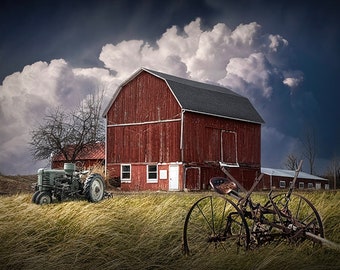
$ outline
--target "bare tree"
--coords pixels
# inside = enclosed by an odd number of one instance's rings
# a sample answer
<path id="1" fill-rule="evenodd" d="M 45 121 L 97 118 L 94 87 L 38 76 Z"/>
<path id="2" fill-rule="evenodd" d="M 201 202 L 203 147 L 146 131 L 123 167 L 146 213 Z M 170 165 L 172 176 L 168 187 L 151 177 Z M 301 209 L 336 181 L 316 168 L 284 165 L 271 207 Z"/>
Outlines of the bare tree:
<path id="1" fill-rule="evenodd" d="M 104 141 L 105 135 L 104 130 L 104 124 L 101 118 L 101 111 L 103 96 L 103 92 L 100 96 L 90 95 L 82 103 L 77 110 L 71 111 L 67 111 L 60 107 L 54 109 L 47 113 L 43 119 L 43 122 L 35 129 L 31 131 L 31 141 L 29 142 L 32 155 L 37 160 L 47 159 L 53 154 L 61 153 L 64 157 L 66 161 L 71 162 L 75 161 L 80 152 L 87 150 L 94 146 L 96 142 Z"/>
<path id="2" fill-rule="evenodd" d="M 301 140 L 302 145 L 303 149 L 302 155 L 305 157 L 309 165 L 310 169 L 310 174 L 313 174 L 315 171 L 315 160 L 317 152 L 317 143 L 316 139 L 315 130 L 312 128 L 307 128 L 309 129 L 305 129 L 305 132 Z"/>
<path id="3" fill-rule="evenodd" d="M 335 157 L 330 161 L 330 165 L 329 165 L 325 174 L 326 178 L 330 179 L 330 186 L 334 188 L 335 190 L 338 186 L 339 188 L 340 180 L 340 161 L 339 157 Z"/>
<path id="4" fill-rule="evenodd" d="M 285 163 L 285 167 L 290 170 L 296 170 L 298 167 L 298 158 L 293 154 L 289 154 L 287 158 Z"/>

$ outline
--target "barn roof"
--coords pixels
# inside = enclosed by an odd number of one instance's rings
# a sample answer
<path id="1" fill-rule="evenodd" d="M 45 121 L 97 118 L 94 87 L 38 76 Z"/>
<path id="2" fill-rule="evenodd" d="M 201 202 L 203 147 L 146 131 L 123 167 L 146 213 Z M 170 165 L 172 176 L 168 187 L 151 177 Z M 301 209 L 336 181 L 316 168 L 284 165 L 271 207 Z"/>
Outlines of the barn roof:
<path id="1" fill-rule="evenodd" d="M 267 175 L 282 177 L 285 177 L 294 178 L 295 175 L 295 171 L 293 170 L 278 169 L 268 168 L 263 168 L 262 166 L 261 171 L 261 173 L 263 173 Z M 297 178 L 302 179 L 319 180 L 323 181 L 327 181 L 328 180 L 314 175 L 313 175 L 300 171 Z"/>
<path id="2" fill-rule="evenodd" d="M 123 86 L 137 76 L 140 72 L 145 71 L 165 81 L 174 95 L 183 110 L 198 113 L 233 119 L 256 123 L 264 123 L 264 121 L 248 99 L 226 88 L 221 86 L 203 83 L 182 78 L 144 68 L 142 68 L 133 75 L 126 82 L 122 84 L 104 112 L 104 118 L 114 101 L 114 100 Z"/>

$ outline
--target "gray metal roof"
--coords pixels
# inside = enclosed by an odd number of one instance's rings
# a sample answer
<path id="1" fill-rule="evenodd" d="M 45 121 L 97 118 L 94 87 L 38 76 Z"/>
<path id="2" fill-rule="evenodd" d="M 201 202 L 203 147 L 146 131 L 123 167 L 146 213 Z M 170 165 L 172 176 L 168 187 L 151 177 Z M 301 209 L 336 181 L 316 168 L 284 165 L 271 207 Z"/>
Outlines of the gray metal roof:
<path id="1" fill-rule="evenodd" d="M 270 168 L 266 168 L 262 167 L 261 169 L 261 173 L 268 175 L 283 177 L 287 177 L 294 178 L 295 174 L 295 172 L 294 170 L 276 169 Z M 328 180 L 314 175 L 313 175 L 300 171 L 298 175 L 298 178 L 303 179 L 319 180 L 323 181 L 327 181 Z"/>
<path id="2" fill-rule="evenodd" d="M 118 88 L 110 102 L 104 111 L 103 117 L 106 117 L 106 115 L 123 86 L 133 79 L 143 71 L 145 71 L 164 80 L 167 84 L 183 110 L 198 113 L 232 119 L 262 124 L 264 121 L 248 99 L 224 87 L 203 83 L 182 78 L 144 68 L 142 68 L 136 72 Z"/>
<path id="3" fill-rule="evenodd" d="M 183 110 L 227 118 L 257 123 L 264 123 L 264 121 L 248 99 L 224 87 L 194 81 L 147 69 L 142 69 L 166 81 L 179 103 Z"/>

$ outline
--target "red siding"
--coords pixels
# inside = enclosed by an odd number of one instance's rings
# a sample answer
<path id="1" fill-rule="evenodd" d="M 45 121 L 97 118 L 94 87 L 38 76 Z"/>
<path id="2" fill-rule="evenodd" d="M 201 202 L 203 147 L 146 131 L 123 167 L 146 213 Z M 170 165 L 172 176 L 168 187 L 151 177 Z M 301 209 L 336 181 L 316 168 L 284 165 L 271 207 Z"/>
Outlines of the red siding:
<path id="1" fill-rule="evenodd" d="M 184 116 L 184 161 L 192 161 L 201 162 L 218 161 L 222 161 L 221 153 L 224 153 L 224 162 L 233 161 L 237 155 L 237 162 L 241 165 L 252 167 L 260 167 L 261 152 L 260 154 L 261 147 L 260 143 L 261 137 L 261 125 L 233 120 L 186 112 Z M 236 135 L 236 146 L 233 142 Z M 221 138 L 224 139 L 224 144 L 221 144 Z M 238 153 L 233 153 L 236 149 Z"/>
<path id="2" fill-rule="evenodd" d="M 107 122 L 108 126 L 107 133 L 107 163 L 138 162 L 168 162 L 180 160 L 180 124 L 181 110 L 177 102 L 164 81 L 147 73 L 143 72 L 123 87 L 107 114 Z"/>
<path id="3" fill-rule="evenodd" d="M 108 140 L 107 159 L 109 163 L 124 163 L 147 162 L 173 162 L 180 161 L 180 121 L 163 123 L 154 124 L 150 124 L 131 126 L 125 126 L 109 127 L 107 134 Z"/>
<path id="4" fill-rule="evenodd" d="M 108 125 L 114 124 L 139 123 L 154 121 L 174 119 L 181 117 L 181 109 L 171 92 L 164 81 L 143 71 L 135 78 L 123 86 L 114 103 L 109 110 L 107 116 Z"/>

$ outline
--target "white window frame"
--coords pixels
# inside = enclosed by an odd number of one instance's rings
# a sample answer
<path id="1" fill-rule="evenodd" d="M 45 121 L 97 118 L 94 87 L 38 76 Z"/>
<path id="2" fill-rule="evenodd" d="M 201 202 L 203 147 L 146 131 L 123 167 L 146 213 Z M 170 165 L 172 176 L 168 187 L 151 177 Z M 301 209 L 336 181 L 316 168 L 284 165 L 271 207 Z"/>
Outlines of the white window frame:
<path id="1" fill-rule="evenodd" d="M 158 165 L 156 164 L 148 164 L 147 167 L 147 183 L 157 183 L 158 181 Z M 151 166 L 155 166 L 156 167 L 156 171 L 149 171 L 149 169 Z M 150 173 L 154 174 L 155 173 L 156 173 L 156 177 L 154 178 L 150 178 Z"/>
<path id="2" fill-rule="evenodd" d="M 299 182 L 299 189 L 304 189 L 305 183 L 303 182 Z"/>
<path id="3" fill-rule="evenodd" d="M 279 188 L 286 188 L 286 181 L 284 180 L 280 180 L 279 183 Z M 283 186 L 283 184 L 284 184 L 284 185 Z"/>
<path id="4" fill-rule="evenodd" d="M 310 189 L 313 189 L 314 188 L 314 184 L 310 182 L 309 182 L 307 186 L 309 190 Z"/>
<path id="5" fill-rule="evenodd" d="M 124 183 L 130 183 L 131 181 L 131 164 L 121 164 L 121 182 Z M 122 170 L 125 168 L 123 167 L 129 167 L 129 171 L 128 172 L 126 171 Z M 129 175 L 129 177 L 123 177 L 125 173 L 126 174 L 128 173 Z"/>

